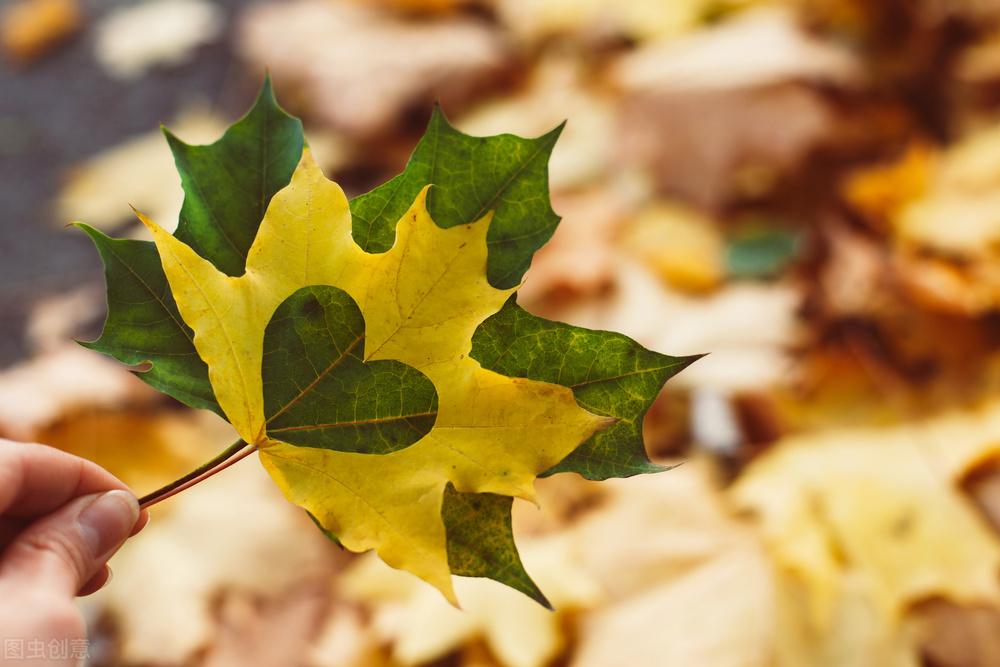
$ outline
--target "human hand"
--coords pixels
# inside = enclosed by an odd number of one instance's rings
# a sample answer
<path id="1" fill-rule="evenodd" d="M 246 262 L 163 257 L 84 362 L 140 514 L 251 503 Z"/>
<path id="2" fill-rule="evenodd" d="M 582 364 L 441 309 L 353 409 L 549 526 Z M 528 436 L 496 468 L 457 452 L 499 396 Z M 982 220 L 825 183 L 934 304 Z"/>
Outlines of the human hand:
<path id="1" fill-rule="evenodd" d="M 128 537 L 140 531 L 148 518 L 126 486 L 107 471 L 88 461 L 44 445 L 18 443 L 0 439 L 0 650 L 3 664 L 38 667 L 79 664 L 86 647 L 86 626 L 72 598 L 98 591 L 110 578 L 107 561 Z"/>

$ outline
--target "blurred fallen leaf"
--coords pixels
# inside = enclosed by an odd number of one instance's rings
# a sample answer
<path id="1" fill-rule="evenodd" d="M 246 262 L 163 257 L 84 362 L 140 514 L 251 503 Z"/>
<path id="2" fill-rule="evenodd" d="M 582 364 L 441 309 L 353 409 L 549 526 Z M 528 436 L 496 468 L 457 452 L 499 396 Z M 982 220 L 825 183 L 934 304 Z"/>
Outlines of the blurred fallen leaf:
<path id="1" fill-rule="evenodd" d="M 897 161 L 858 169 L 849 174 L 843 186 L 844 196 L 853 207 L 863 213 L 876 228 L 888 230 L 893 220 L 905 206 L 927 190 L 932 162 L 937 154 L 924 142 L 913 142 Z"/>
<path id="2" fill-rule="evenodd" d="M 679 40 L 651 43 L 622 58 L 615 66 L 613 75 L 618 84 L 628 91 L 645 90 L 665 90 L 680 92 L 687 90 L 706 91 L 768 86 L 788 82 L 822 83 L 828 85 L 851 86 L 860 83 L 861 69 L 852 54 L 835 43 L 822 40 L 804 30 L 794 13 L 786 8 L 770 7 L 747 12 Z"/>
<path id="3" fill-rule="evenodd" d="M 210 457 L 218 443 L 228 436 L 228 431 L 218 418 L 208 413 L 193 415 L 163 410 L 94 410 L 59 421 L 37 432 L 36 440 L 95 462 L 111 472 L 139 494 L 147 493 L 183 475 Z M 221 429 L 226 436 L 217 437 Z"/>
<path id="4" fill-rule="evenodd" d="M 365 601 L 375 606 L 374 626 L 383 639 L 392 643 L 393 658 L 404 665 L 426 664 L 450 653 L 472 638 L 482 637 L 499 663 L 507 667 L 543 667 L 558 655 L 566 640 L 561 627 L 565 615 L 573 610 L 593 605 L 599 599 L 600 590 L 589 575 L 574 560 L 567 541 L 557 536 L 520 541 L 522 559 L 555 607 L 555 613 L 546 610 L 521 593 L 486 579 L 456 577 L 455 588 L 463 609 L 453 608 L 430 586 L 397 570 L 393 570 L 377 559 L 366 556 L 341 578 L 344 594 L 352 599 Z"/>
<path id="5" fill-rule="evenodd" d="M 438 14 L 446 14 L 464 6 L 480 4 L 475 0 L 353 0 L 361 4 L 369 4 L 380 5 L 392 9 L 408 12 L 433 15 Z"/>
<path id="6" fill-rule="evenodd" d="M 581 639 L 569 664 L 573 667 L 602 667 L 619 664 L 635 667 L 658 667 L 662 665 L 697 665 L 701 667 L 765 667 L 770 665 L 773 616 L 768 562 L 760 545 L 750 538 L 711 558 L 672 580 L 651 586 L 645 591 L 590 616 L 582 626 Z"/>
<path id="7" fill-rule="evenodd" d="M 168 145 L 159 130 L 130 139 L 91 158 L 73 169 L 57 200 L 57 216 L 64 222 L 80 219 L 97 228 L 107 231 L 135 217 L 127 204 L 135 206 L 171 227 L 177 224 L 183 200 L 183 194 Z M 216 116 L 200 110 L 192 110 L 182 114 L 171 126 L 174 133 L 188 143 L 208 143 L 217 139 L 225 129 L 225 123 Z"/>
<path id="8" fill-rule="evenodd" d="M 585 616 L 570 664 L 575 667 L 693 665 L 700 667 L 765 667 L 773 638 L 773 585 L 768 559 L 758 536 L 731 514 L 708 460 L 695 460 L 665 474 L 608 483 L 610 499 L 583 516 L 577 525 L 568 528 L 584 567 L 603 584 L 611 597 L 607 604 Z"/>
<path id="9" fill-rule="evenodd" d="M 362 610 L 353 604 L 345 602 L 337 602 L 328 614 L 325 622 L 318 632 L 307 658 L 308 667 L 390 667 L 389 660 L 379 649 L 373 630 L 364 617 Z"/>
<path id="10" fill-rule="evenodd" d="M 927 598 L 939 597 L 961 603 L 1000 604 L 1000 541 L 954 485 L 972 469 L 1000 455 L 1000 404 L 994 401 L 975 410 L 956 412 L 894 428 L 835 430 L 788 439 L 749 466 L 731 491 L 736 505 L 755 513 L 785 586 L 783 624 L 778 636 L 791 652 L 805 651 L 810 660 L 787 661 L 788 665 L 868 665 L 873 652 L 863 650 L 866 642 L 897 657 L 876 664 L 915 664 L 915 645 L 904 622 L 913 605 Z M 839 651 L 857 651 L 855 659 L 830 659 Z"/>
<path id="11" fill-rule="evenodd" d="M 413 105 L 437 99 L 450 108 L 464 101 L 477 92 L 490 87 L 509 64 L 509 56 L 500 36 L 483 21 L 457 17 L 430 21 L 408 20 L 379 8 L 338 0 L 298 0 L 254 6 L 242 16 L 238 37 L 238 51 L 254 66 L 269 68 L 274 78 L 290 88 L 297 88 L 318 119 L 354 137 L 371 136 L 386 131 Z"/>
<path id="12" fill-rule="evenodd" d="M 916 244 L 947 256 L 978 259 L 995 257 L 996 248 L 1000 245 L 1000 215 L 996 206 L 1000 199 L 997 189 L 1000 181 L 1000 124 L 972 134 L 940 154 L 940 159 L 933 165 L 926 191 L 903 207 L 895 223 L 895 231 L 903 243 Z"/>
<path id="13" fill-rule="evenodd" d="M 27 63 L 39 58 L 72 35 L 80 28 L 83 19 L 78 0 L 19 0 L 7 6 L 0 17 L 0 45 L 10 59 L 19 63 Z"/>
<path id="14" fill-rule="evenodd" d="M 83 410 L 116 408 L 129 404 L 141 404 L 155 399 L 155 393 L 134 377 L 125 369 L 74 344 L 70 343 L 35 358 L 4 370 L 0 375 L 0 435 L 19 440 L 31 440 L 43 428 Z"/>
<path id="15" fill-rule="evenodd" d="M 865 576 L 849 571 L 842 576 L 839 587 L 829 598 L 829 617 L 823 625 L 810 624 L 810 608 L 815 592 L 779 572 L 776 577 L 778 581 L 777 627 L 773 662 L 776 667 L 797 667 L 804 665 L 815 667 L 922 667 L 916 652 L 918 637 L 913 623 L 906 619 L 900 624 L 888 619 L 873 604 Z"/>
<path id="16" fill-rule="evenodd" d="M 794 259 L 800 245 L 799 235 L 789 230 L 770 226 L 760 225 L 743 229 L 730 237 L 727 244 L 725 261 L 728 274 L 736 279 L 771 278 L 779 277 Z"/>
<path id="17" fill-rule="evenodd" d="M 612 69 L 611 78 L 623 92 L 621 119 L 621 149 L 624 159 L 650 168 L 660 189 L 710 208 L 719 208 L 729 200 L 764 195 L 816 148 L 836 141 L 840 128 L 838 114 L 812 84 L 821 83 L 836 88 L 847 88 L 857 80 L 857 63 L 842 50 L 807 34 L 787 11 L 761 10 L 748 13 L 676 41 L 648 46 L 624 56 Z"/>
<path id="18" fill-rule="evenodd" d="M 845 190 L 846 197 L 871 220 L 888 229 L 892 240 L 894 272 L 913 297 L 934 310 L 974 316 L 1000 309 L 1000 216 L 996 213 L 1000 200 L 997 190 L 1000 165 L 1000 126 L 995 125 L 970 135 L 943 150 L 933 151 L 917 142 L 897 161 L 859 171 L 848 180 Z"/>
<path id="19" fill-rule="evenodd" d="M 613 0 L 497 0 L 497 8 L 502 21 L 523 41 L 536 42 L 552 36 L 569 34 L 577 36 L 595 33 L 643 40 L 672 38 L 694 30 L 714 16 L 754 4 L 756 0 L 673 0 L 667 3 L 660 0 L 631 0 L 627 2 L 617 2 Z"/>
<path id="20" fill-rule="evenodd" d="M 307 652 L 314 630 L 324 611 L 325 601 L 322 589 L 292 588 L 282 597 L 268 601 L 261 601 L 243 593 L 226 596 L 218 610 L 219 622 L 211 647 L 199 664 L 203 667 L 269 667 L 296 662 L 295 658 Z"/>
<path id="21" fill-rule="evenodd" d="M 841 317 L 872 317 L 885 310 L 885 300 L 893 298 L 890 283 L 889 251 L 876 239 L 870 238 L 850 230 L 844 225 L 830 225 L 825 230 L 830 254 L 820 270 L 818 286 L 822 292 L 825 308 L 830 315 Z"/>
<path id="22" fill-rule="evenodd" d="M 664 281 L 677 289 L 696 293 L 710 290 L 718 286 L 724 277 L 724 249 L 721 234 L 715 221 L 691 208 L 669 202 L 662 202 L 651 205 L 637 215 L 631 223 L 623 241 L 624 247 L 642 261 Z"/>
<path id="23" fill-rule="evenodd" d="M 664 582 L 670 582 L 723 553 L 744 547 L 748 531 L 731 513 L 710 462 L 704 459 L 696 459 L 666 473 L 604 482 L 604 498 L 564 530 L 570 533 L 580 563 L 602 586 L 612 601 L 639 595 Z"/>
<path id="24" fill-rule="evenodd" d="M 134 80 L 151 68 L 160 65 L 176 65 L 190 60 L 196 47 L 214 40 L 223 28 L 223 14 L 216 5 L 206 0 L 151 0 L 118 9 L 103 18 L 96 28 L 95 55 L 102 67 L 113 77 L 124 80 Z"/>
<path id="25" fill-rule="evenodd" d="M 262 469 L 254 465 L 235 466 L 214 478 L 211 484 L 198 485 L 173 499 L 162 511 L 156 511 L 153 522 L 112 559 L 115 581 L 87 602 L 111 615 L 120 631 L 120 660 L 126 664 L 187 665 L 196 651 L 212 646 L 218 639 L 219 628 L 211 613 L 212 603 L 230 594 L 274 601 L 299 585 L 322 588 L 332 569 L 331 544 L 314 528 L 306 515 L 283 500 Z"/>
<path id="26" fill-rule="evenodd" d="M 1000 610 L 982 606 L 964 607 L 941 600 L 930 600 L 918 606 L 915 612 L 917 631 L 920 637 L 922 652 L 936 667 L 989 667 L 1000 663 Z"/>

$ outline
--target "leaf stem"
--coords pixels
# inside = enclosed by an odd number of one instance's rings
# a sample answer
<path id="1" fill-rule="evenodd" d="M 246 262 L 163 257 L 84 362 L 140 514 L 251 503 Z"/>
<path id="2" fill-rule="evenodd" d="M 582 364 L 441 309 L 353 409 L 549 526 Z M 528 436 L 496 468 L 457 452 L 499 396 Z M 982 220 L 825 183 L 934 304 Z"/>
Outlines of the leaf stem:
<path id="1" fill-rule="evenodd" d="M 144 509 L 183 491 L 218 473 L 253 453 L 257 450 L 257 445 L 250 445 L 241 439 L 235 442 L 213 458 L 180 478 L 146 495 L 139 499 L 140 508 Z"/>

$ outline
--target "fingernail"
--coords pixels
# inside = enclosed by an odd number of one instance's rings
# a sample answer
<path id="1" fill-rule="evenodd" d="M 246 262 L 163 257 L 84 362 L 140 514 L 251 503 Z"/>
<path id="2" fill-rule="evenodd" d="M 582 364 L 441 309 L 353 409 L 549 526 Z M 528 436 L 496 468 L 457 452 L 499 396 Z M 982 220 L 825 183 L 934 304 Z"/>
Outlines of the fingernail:
<path id="1" fill-rule="evenodd" d="M 81 512 L 77 519 L 82 534 L 95 557 L 103 556 L 118 547 L 127 538 L 139 515 L 138 502 L 132 494 L 123 490 L 113 490 L 99 496 Z"/>

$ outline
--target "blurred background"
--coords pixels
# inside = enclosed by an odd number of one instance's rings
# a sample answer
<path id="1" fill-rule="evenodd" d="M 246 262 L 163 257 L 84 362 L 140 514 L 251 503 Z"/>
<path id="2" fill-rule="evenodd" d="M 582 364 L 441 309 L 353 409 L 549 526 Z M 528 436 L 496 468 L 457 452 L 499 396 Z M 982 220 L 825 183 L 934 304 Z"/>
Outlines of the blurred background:
<path id="1" fill-rule="evenodd" d="M 128 203 L 164 224 L 176 220 L 183 196 L 159 123 L 191 143 L 209 143 L 249 107 L 267 69 L 283 106 L 304 119 L 310 144 L 329 176 L 355 195 L 399 173 L 436 100 L 466 133 L 538 135 L 568 120 L 551 162 L 551 187 L 562 226 L 534 261 L 518 300 L 530 311 L 550 318 L 623 333 L 667 354 L 712 353 L 669 383 L 645 420 L 646 447 L 657 460 L 685 463 L 670 473 L 598 484 L 561 476 L 539 481 L 541 508 L 515 502 L 515 529 L 527 567 L 559 610 L 553 615 L 511 590 L 481 579 L 460 581 L 461 613 L 420 581 L 328 543 L 303 514 L 287 504 L 255 463 L 243 463 L 154 509 L 152 524 L 114 559 L 115 582 L 82 603 L 92 627 L 90 665 L 602 667 L 1000 666 L 1000 103 L 1000 3 L 995 0 L 154 0 L 5 0 L 0 11 L 0 435 L 51 444 L 94 459 L 144 494 L 191 469 L 232 441 L 228 426 L 155 393 L 117 364 L 71 342 L 98 336 L 105 311 L 103 278 L 96 250 L 65 223 L 78 218 L 115 235 L 141 237 Z"/>

